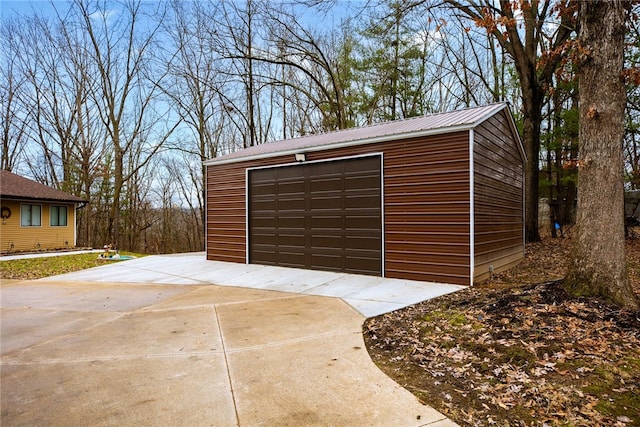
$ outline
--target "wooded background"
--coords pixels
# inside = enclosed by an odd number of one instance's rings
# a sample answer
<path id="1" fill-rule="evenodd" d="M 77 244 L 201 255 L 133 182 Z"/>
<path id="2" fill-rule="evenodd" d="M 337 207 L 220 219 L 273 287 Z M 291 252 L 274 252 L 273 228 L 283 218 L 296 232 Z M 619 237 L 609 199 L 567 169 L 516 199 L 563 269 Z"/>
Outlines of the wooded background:
<path id="1" fill-rule="evenodd" d="M 2 154 L 0 167 L 85 198 L 89 203 L 79 211 L 78 245 L 99 247 L 110 243 L 121 249 L 147 253 L 198 251 L 204 248 L 203 160 L 256 144 L 501 101 L 511 102 L 528 155 L 527 180 L 527 239 L 538 239 L 538 197 L 552 200 L 557 221 L 565 225 L 574 222 L 578 157 L 578 89 L 575 70 L 582 53 L 576 42 L 576 3 L 568 0 L 550 1 L 390 1 L 255 0 L 235 1 L 76 1 L 50 3 L 46 9 L 2 14 L 0 81 Z M 640 64 L 638 5 L 637 1 L 626 28 L 627 97 L 624 148 L 626 189 L 640 189 L 640 93 L 637 69 Z"/>

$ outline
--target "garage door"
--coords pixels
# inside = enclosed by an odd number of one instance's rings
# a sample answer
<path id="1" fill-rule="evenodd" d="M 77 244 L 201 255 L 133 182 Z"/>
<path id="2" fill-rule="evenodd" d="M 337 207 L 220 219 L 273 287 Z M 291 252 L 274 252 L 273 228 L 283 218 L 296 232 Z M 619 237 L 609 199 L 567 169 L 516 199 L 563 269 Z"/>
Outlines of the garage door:
<path id="1" fill-rule="evenodd" d="M 381 155 L 355 158 L 250 170 L 248 176 L 249 262 L 261 264 L 382 276 L 382 254 Z"/>

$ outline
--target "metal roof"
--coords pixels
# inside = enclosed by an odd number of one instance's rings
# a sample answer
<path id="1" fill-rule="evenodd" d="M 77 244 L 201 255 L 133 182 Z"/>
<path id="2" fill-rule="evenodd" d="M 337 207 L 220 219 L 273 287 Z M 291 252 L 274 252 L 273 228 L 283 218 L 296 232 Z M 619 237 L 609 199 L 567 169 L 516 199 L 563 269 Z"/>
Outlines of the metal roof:
<path id="1" fill-rule="evenodd" d="M 28 179 L 5 170 L 0 170 L 0 198 L 14 199 L 52 201 L 60 201 L 80 203 L 86 202 L 81 198 L 51 187 L 39 183 L 30 179 Z"/>
<path id="2" fill-rule="evenodd" d="M 277 141 L 258 145 L 205 161 L 204 165 L 230 163 L 297 153 L 323 150 L 390 140 L 473 129 L 481 123 L 498 112 L 508 107 L 508 103 L 498 103 L 489 105 L 448 112 L 434 114 L 389 122 L 362 127 Z"/>

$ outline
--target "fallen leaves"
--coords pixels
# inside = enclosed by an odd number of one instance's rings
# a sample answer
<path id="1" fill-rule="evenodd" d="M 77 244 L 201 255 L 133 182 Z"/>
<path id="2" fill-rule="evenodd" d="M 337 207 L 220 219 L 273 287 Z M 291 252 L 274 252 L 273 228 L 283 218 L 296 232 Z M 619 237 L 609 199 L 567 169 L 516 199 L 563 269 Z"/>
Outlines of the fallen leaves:
<path id="1" fill-rule="evenodd" d="M 521 277 L 552 279 L 563 272 L 562 267 L 553 268 L 553 273 L 534 271 L 552 260 L 560 261 L 568 249 L 554 240 L 548 245 L 540 244 L 534 249 L 528 248 L 528 260 L 508 277 L 504 275 L 497 278 L 497 286 L 474 287 L 369 320 L 365 324 L 365 340 L 371 356 L 381 369 L 423 400 L 464 426 L 504 425 L 585 425 L 640 425 L 640 313 L 623 313 L 597 300 L 569 298 L 558 280 L 513 287 L 514 283 L 527 282 Z M 637 272 L 630 272 L 635 285 L 638 290 Z M 634 261 L 640 258 L 637 253 L 632 253 Z"/>

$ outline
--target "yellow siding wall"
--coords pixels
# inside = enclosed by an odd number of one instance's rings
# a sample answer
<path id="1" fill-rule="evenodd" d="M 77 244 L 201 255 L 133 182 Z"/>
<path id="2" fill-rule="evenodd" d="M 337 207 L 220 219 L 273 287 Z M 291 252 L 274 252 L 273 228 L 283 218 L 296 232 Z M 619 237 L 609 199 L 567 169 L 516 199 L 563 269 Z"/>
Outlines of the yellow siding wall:
<path id="1" fill-rule="evenodd" d="M 5 253 L 9 252 L 66 248 L 75 246 L 75 205 L 67 203 L 25 202 L 2 200 L 1 204 L 3 208 L 8 207 L 11 211 L 11 217 L 0 220 L 0 252 Z M 20 207 L 21 203 L 42 205 L 41 218 L 41 226 L 31 227 L 22 227 L 20 223 Z M 67 226 L 50 226 L 50 205 L 61 206 L 67 206 Z"/>

